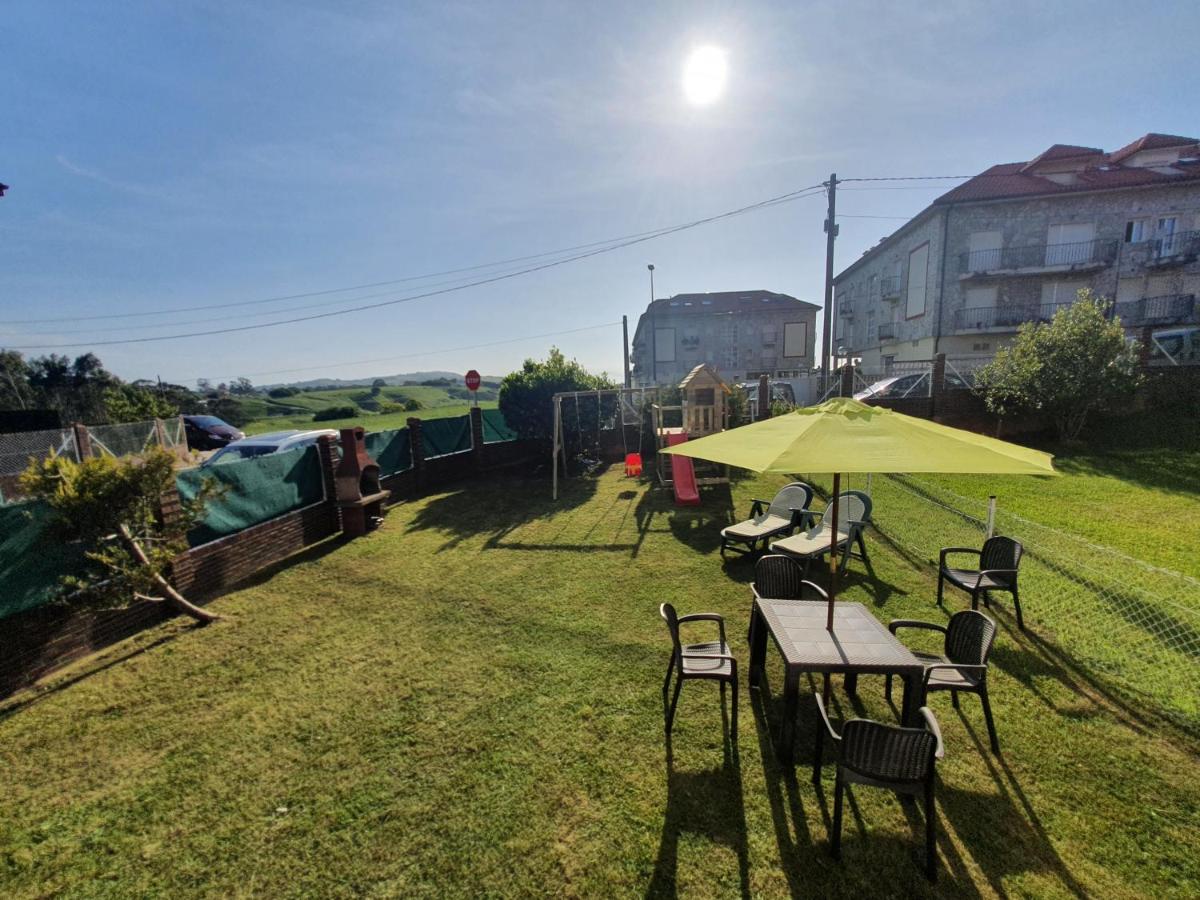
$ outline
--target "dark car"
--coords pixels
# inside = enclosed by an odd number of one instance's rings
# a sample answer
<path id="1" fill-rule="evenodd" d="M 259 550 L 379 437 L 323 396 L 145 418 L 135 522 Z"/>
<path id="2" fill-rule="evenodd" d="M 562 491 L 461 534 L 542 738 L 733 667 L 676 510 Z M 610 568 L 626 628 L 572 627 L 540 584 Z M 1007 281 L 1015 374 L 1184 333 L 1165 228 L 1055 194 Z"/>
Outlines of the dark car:
<path id="1" fill-rule="evenodd" d="M 223 448 L 233 441 L 244 439 L 244 433 L 215 416 L 201 415 L 183 415 L 188 448 L 194 450 L 209 450 Z"/>

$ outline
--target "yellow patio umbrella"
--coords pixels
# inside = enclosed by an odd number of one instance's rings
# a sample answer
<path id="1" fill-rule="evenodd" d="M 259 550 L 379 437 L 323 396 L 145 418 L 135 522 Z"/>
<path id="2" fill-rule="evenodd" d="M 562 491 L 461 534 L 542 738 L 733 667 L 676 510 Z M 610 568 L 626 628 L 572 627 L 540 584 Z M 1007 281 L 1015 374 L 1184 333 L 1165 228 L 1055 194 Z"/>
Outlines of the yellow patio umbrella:
<path id="1" fill-rule="evenodd" d="M 841 473 L 942 473 L 1055 475 L 1050 454 L 862 403 L 849 398 L 835 398 L 816 406 L 798 409 L 786 414 L 662 449 L 658 452 L 707 460 L 765 473 L 833 472 L 833 493 L 831 533 L 831 583 L 828 627 L 832 630 L 833 604 L 836 591 L 836 552 L 838 529 L 838 500 Z"/>

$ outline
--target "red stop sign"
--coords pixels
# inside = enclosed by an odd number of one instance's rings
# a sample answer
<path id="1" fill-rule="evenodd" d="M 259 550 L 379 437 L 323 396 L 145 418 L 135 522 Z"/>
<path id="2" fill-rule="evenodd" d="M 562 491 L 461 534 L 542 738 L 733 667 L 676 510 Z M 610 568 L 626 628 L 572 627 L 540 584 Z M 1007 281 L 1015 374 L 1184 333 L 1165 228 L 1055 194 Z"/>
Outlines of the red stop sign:
<path id="1" fill-rule="evenodd" d="M 477 391 L 481 383 L 481 377 L 477 370 L 472 369 L 465 374 L 465 385 L 472 392 Z"/>

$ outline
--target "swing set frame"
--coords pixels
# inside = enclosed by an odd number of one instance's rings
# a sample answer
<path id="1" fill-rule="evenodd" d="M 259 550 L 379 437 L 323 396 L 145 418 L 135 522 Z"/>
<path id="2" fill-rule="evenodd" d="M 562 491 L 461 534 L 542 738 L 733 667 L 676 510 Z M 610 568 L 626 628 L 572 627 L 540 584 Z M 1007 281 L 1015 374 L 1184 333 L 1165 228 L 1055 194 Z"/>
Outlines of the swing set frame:
<path id="1" fill-rule="evenodd" d="M 597 440 L 599 439 L 601 411 L 603 397 L 616 397 L 618 421 L 616 427 L 621 430 L 623 447 L 628 455 L 628 442 L 625 429 L 634 426 L 625 424 L 625 401 L 627 397 L 632 407 L 637 410 L 638 450 L 640 454 L 645 424 L 646 406 L 647 400 L 656 406 L 660 390 L 657 386 L 632 388 L 614 388 L 555 393 L 552 397 L 553 415 L 553 439 L 552 460 L 553 474 L 552 487 L 553 499 L 558 500 L 559 462 L 561 457 L 564 479 L 568 472 L 562 406 L 564 400 L 571 399 L 576 403 L 576 424 L 581 423 L 579 411 L 579 398 L 595 398 L 597 403 Z"/>

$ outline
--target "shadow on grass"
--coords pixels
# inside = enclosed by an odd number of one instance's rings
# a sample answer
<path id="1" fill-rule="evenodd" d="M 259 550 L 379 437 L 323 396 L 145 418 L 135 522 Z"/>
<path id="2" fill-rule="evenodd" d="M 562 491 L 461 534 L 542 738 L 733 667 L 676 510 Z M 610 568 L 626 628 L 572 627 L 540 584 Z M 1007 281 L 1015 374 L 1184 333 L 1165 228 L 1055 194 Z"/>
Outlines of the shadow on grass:
<path id="1" fill-rule="evenodd" d="M 701 489 L 701 503 L 697 506 L 676 506 L 672 489 L 652 488 L 644 491 L 634 511 L 638 537 L 633 556 L 637 556 L 648 532 L 669 532 L 679 541 L 704 556 L 720 550 L 720 530 L 732 523 L 732 499 L 729 484 L 705 487 Z"/>
<path id="2" fill-rule="evenodd" d="M 678 891 L 678 847 L 683 833 L 701 835 L 711 841 L 729 846 L 737 854 L 741 896 L 749 898 L 749 858 L 740 761 L 737 744 L 731 729 L 727 705 L 722 702 L 723 758 L 721 767 L 698 772 L 683 772 L 675 769 L 671 736 L 666 734 L 665 747 L 667 786 L 667 805 L 660 844 L 652 877 L 645 893 L 645 898 L 674 898 Z"/>

